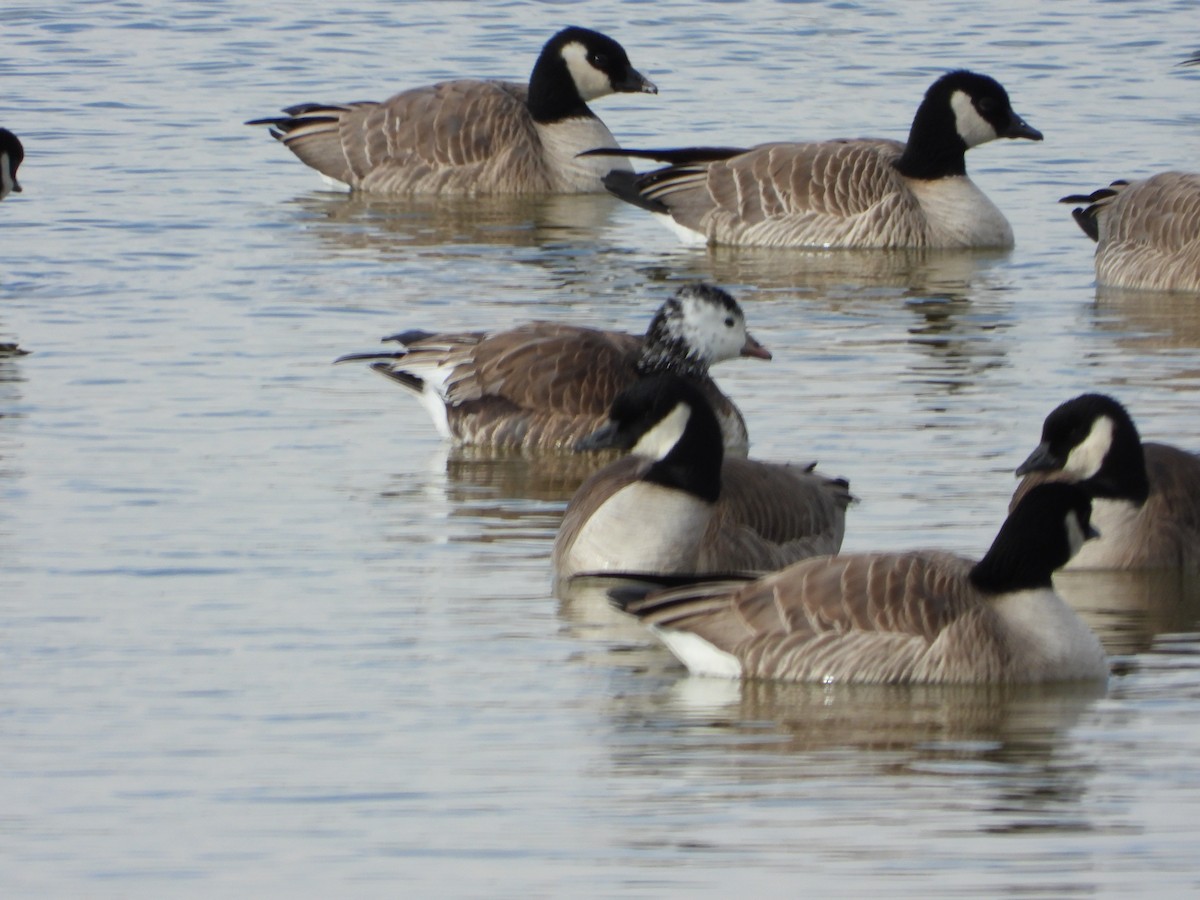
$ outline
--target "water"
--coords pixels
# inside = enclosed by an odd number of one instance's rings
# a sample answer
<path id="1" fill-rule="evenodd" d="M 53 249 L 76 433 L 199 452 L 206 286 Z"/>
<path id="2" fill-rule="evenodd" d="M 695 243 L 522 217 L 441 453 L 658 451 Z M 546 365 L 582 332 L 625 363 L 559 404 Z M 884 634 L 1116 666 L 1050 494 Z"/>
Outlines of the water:
<path id="1" fill-rule="evenodd" d="M 757 457 L 818 460 L 862 497 L 848 523 L 846 550 L 939 546 L 977 555 L 999 526 L 1013 479 L 1049 408 L 1083 390 L 1109 390 L 1128 403 L 1145 435 L 1199 449 L 1200 309 L 1192 299 L 1095 294 L 1090 248 L 1057 197 L 1167 167 L 1200 167 L 1200 71 L 1175 66 L 1197 46 L 1193 4 L 745 3 L 451 3 L 257 4 L 234 1 L 6 7 L 1 123 L 25 139 L 24 193 L 0 204 L 0 336 L 32 352 L 0 361 L 0 888 L 3 896 L 714 896 L 742 890 L 764 896 L 1183 895 L 1200 887 L 1193 842 L 1200 798 L 1200 594 L 1180 579 L 1072 575 L 1061 588 L 1101 634 L 1119 669 L 1106 690 L 924 691 L 727 685 L 685 678 L 660 648 L 593 594 L 554 596 L 547 557 L 555 526 L 580 471 L 446 451 L 416 405 L 364 368 L 328 363 L 403 328 L 498 327 L 540 316 L 638 331 L 679 280 L 706 277 L 733 290 L 775 361 L 727 364 L 718 376 L 746 413 Z M 465 72 L 524 77 L 545 36 L 570 21 L 618 36 L 661 95 L 607 98 L 596 109 L 629 146 L 905 133 L 918 97 L 938 71 L 963 64 L 998 77 L 1045 143 L 1001 142 L 971 152 L 970 171 L 1011 219 L 1019 243 L 1013 253 L 919 258 L 687 250 L 640 211 L 600 196 L 521 204 L 407 204 L 332 195 L 284 149 L 241 122 L 298 101 L 359 99 Z"/>

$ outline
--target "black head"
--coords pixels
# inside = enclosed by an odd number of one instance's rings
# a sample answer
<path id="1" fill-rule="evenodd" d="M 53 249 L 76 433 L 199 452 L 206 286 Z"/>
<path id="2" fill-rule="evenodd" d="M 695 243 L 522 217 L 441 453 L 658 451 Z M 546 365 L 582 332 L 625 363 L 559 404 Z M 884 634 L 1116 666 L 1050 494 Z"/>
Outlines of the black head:
<path id="1" fill-rule="evenodd" d="M 17 171 L 24 158 L 24 150 L 22 144 L 15 134 L 6 129 L 0 128 L 0 200 L 11 192 L 21 192 L 22 189 L 17 179 Z"/>
<path id="2" fill-rule="evenodd" d="M 596 31 L 572 26 L 559 32 L 546 43 L 531 74 L 529 89 L 529 108 L 538 122 L 551 122 L 567 118 L 593 115 L 587 106 L 588 102 L 615 92 L 634 92 L 657 93 L 657 87 L 633 68 L 623 47 L 616 41 Z"/>
<path id="3" fill-rule="evenodd" d="M 971 581 L 982 590 L 995 593 L 1050 587 L 1053 572 L 1065 565 L 1079 550 L 1085 541 L 1099 535 L 1091 525 L 1091 500 L 1089 494 L 1079 486 L 1062 482 L 1051 482 L 1034 486 L 1023 497 L 1001 527 L 988 553 L 971 571 Z"/>
<path id="4" fill-rule="evenodd" d="M 1029 125 L 1012 109 L 1007 92 L 998 82 L 988 76 L 964 70 L 957 70 L 942 76 L 928 90 L 914 118 L 905 152 L 896 166 L 908 177 L 929 179 L 965 174 L 965 152 L 972 147 L 1002 137 L 1042 141 L 1043 135 Z"/>
<path id="5" fill-rule="evenodd" d="M 1046 471 L 1061 471 L 1069 481 L 1081 484 L 1094 496 L 1128 499 L 1140 503 L 1148 497 L 1149 487 L 1140 435 L 1126 409 L 1111 396 L 1095 393 L 1081 395 L 1058 406 L 1045 419 L 1039 445 L 1016 470 L 1017 476 Z"/>
<path id="6" fill-rule="evenodd" d="M 716 501 L 720 487 L 720 470 L 723 460 L 723 441 L 719 423 L 703 393 L 687 379 L 671 374 L 642 377 L 613 401 L 606 424 L 576 445 L 577 450 L 617 448 L 646 459 L 650 464 L 643 479 L 688 491 L 707 500 Z"/>

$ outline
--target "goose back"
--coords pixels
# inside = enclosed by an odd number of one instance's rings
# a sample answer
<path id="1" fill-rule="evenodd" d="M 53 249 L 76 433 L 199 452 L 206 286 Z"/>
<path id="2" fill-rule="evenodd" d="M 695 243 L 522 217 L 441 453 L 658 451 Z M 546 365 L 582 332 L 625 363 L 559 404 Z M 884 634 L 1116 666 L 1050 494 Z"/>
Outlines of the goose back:
<path id="1" fill-rule="evenodd" d="M 391 194 L 528 194 L 597 192 L 603 190 L 600 179 L 609 168 L 628 168 L 627 161 L 579 156 L 582 151 L 616 145 L 611 133 L 586 102 L 616 91 L 657 93 L 655 86 L 633 69 L 623 48 L 609 37 L 583 28 L 564 28 L 544 45 L 528 85 L 497 79 L 457 79 L 403 91 L 382 102 L 309 103 L 288 107 L 283 116 L 252 120 L 246 124 L 271 126 L 271 134 L 327 179 L 355 190 Z"/>
<path id="2" fill-rule="evenodd" d="M 659 592 L 624 591 L 614 594 L 617 603 L 643 621 L 694 673 L 732 677 L 824 682 L 903 683 L 1001 683 L 1105 678 L 1108 664 L 1096 636 L 1053 590 L 1050 573 L 1067 561 L 1091 532 L 1088 495 L 1076 486 L 1049 485 L 1030 492 L 1002 527 L 986 556 L 978 563 L 939 550 L 808 558 L 756 580 L 700 583 Z"/>
<path id="3" fill-rule="evenodd" d="M 639 485 L 649 463 L 635 456 L 625 456 L 593 474 L 581 485 L 566 510 L 554 545 L 553 564 L 560 579 L 590 573 L 688 574 L 769 571 L 810 556 L 837 553 L 844 537 L 846 512 L 853 500 L 847 480 L 827 477 L 815 472 L 815 464 L 795 466 L 729 457 L 722 461 L 720 495 L 714 504 L 669 498 L 670 492 Z M 609 505 L 618 494 L 623 500 Z"/>
<path id="4" fill-rule="evenodd" d="M 966 175 L 964 153 L 971 147 L 998 137 L 1041 139 L 1041 135 L 1012 111 L 1006 91 L 991 78 L 964 71 L 948 73 L 931 86 L 916 113 L 907 143 L 873 138 L 799 143 L 767 143 L 741 151 L 725 148 L 619 151 L 621 155 L 667 162 L 667 167 L 639 175 L 616 170 L 605 177 L 605 186 L 617 196 L 662 215 L 686 239 L 722 244 L 827 248 L 1006 248 L 1014 243 L 1010 225 L 1000 211 Z"/>
<path id="5" fill-rule="evenodd" d="M 1118 181 L 1087 196 L 1074 195 L 1064 198 L 1062 202 L 1088 204 L 1074 210 L 1074 217 L 1084 231 L 1096 241 L 1095 264 L 1096 281 L 1099 285 L 1131 289 L 1200 292 L 1200 173 L 1164 172 L 1140 181 Z"/>
<path id="6" fill-rule="evenodd" d="M 712 284 L 686 283 L 660 305 L 643 336 L 552 322 L 532 322 L 499 332 L 435 333 L 411 331 L 388 338 L 406 346 L 398 352 L 349 354 L 337 361 L 370 361 L 374 369 L 419 397 L 442 436 L 460 444 L 526 450 L 568 450 L 603 424 L 609 408 L 619 393 L 644 377 L 667 372 L 686 377 L 702 394 L 718 420 L 727 451 L 745 456 L 749 442 L 743 415 L 708 375 L 710 365 L 740 356 L 770 359 L 772 355 L 746 330 L 744 313 L 734 297 Z"/>

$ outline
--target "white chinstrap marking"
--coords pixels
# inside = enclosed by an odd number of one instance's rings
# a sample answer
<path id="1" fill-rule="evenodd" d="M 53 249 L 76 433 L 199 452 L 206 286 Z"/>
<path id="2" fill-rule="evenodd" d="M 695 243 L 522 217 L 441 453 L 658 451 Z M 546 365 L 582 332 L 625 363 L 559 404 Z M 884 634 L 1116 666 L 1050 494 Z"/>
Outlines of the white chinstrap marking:
<path id="1" fill-rule="evenodd" d="M 580 95 L 585 102 L 609 95 L 613 92 L 611 80 L 606 73 L 594 67 L 587 59 L 588 50 L 581 42 L 573 41 L 562 48 L 561 55 Z"/>
<path id="2" fill-rule="evenodd" d="M 690 405 L 680 401 L 668 414 L 642 436 L 630 452 L 634 455 L 657 461 L 665 458 L 676 445 L 685 431 L 692 412 Z"/>
<path id="3" fill-rule="evenodd" d="M 1112 445 L 1114 422 L 1109 416 L 1103 415 L 1096 419 L 1087 437 L 1071 450 L 1063 467 L 1063 472 L 1078 480 L 1085 480 L 1094 476 L 1100 469 Z"/>
<path id="4" fill-rule="evenodd" d="M 951 94 L 950 105 L 955 115 L 957 132 L 969 149 L 997 138 L 997 133 L 991 124 L 979 114 L 970 95 L 960 89 Z"/>

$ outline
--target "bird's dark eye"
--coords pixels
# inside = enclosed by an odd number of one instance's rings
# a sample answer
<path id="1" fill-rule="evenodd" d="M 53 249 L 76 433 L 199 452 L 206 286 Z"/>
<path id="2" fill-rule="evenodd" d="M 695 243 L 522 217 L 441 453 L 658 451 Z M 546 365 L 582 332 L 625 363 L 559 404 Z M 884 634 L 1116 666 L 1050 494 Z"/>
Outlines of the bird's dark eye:
<path id="1" fill-rule="evenodd" d="M 591 53 L 588 58 L 590 64 L 599 69 L 603 69 L 608 65 L 609 61 L 607 55 L 600 53 Z"/>
<path id="2" fill-rule="evenodd" d="M 995 111 L 996 107 L 996 102 L 993 98 L 987 97 L 978 99 L 977 107 L 980 112 L 986 115 Z"/>
<path id="3" fill-rule="evenodd" d="M 735 325 L 735 319 L 732 317 L 727 317 L 725 320 L 725 326 L 731 328 Z"/>

